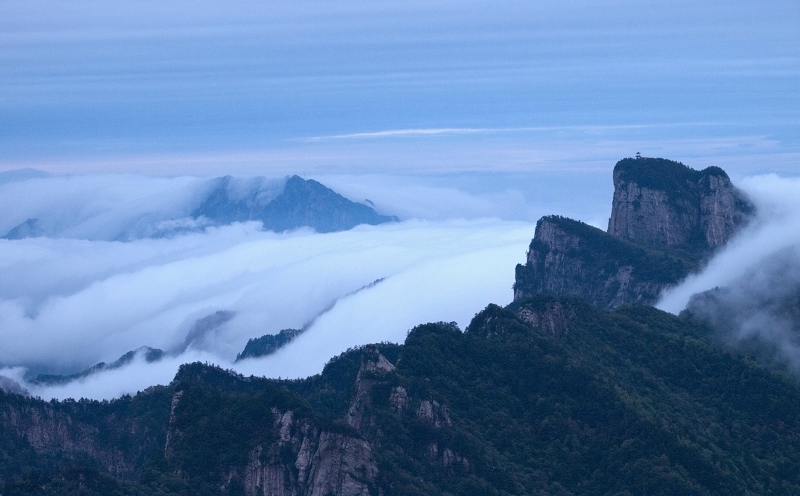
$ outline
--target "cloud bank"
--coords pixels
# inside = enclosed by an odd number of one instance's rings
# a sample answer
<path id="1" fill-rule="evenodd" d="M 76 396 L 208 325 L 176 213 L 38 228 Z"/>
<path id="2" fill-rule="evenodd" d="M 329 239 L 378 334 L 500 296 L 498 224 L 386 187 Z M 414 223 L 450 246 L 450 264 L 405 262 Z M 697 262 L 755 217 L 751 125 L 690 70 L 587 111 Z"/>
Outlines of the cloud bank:
<path id="1" fill-rule="evenodd" d="M 800 372 L 800 177 L 784 178 L 774 175 L 745 178 L 740 185 L 757 206 L 757 215 L 750 225 L 732 240 L 726 248 L 712 259 L 704 270 L 687 278 L 683 283 L 665 292 L 657 306 L 662 309 L 676 314 L 688 307 L 693 314 L 709 322 L 728 340 L 738 343 L 756 340 L 768 344 L 781 359 L 788 362 L 796 372 Z"/>
<path id="2" fill-rule="evenodd" d="M 773 255 L 785 249 L 800 246 L 800 177 L 785 178 L 774 175 L 762 175 L 743 179 L 738 184 L 757 206 L 757 217 L 718 254 L 713 258 L 701 272 L 690 276 L 678 286 L 665 292 L 657 306 L 662 309 L 676 314 L 684 309 L 692 295 L 717 287 L 727 286 L 742 278 Z"/>
<path id="3" fill-rule="evenodd" d="M 15 215 L 21 218 L 38 208 L 58 213 L 67 233 L 83 235 L 83 239 L 42 237 L 0 241 L 0 340 L 0 374 L 40 396 L 108 398 L 169 382 L 182 362 L 200 360 L 254 374 L 281 377 L 300 377 L 319 372 L 330 357 L 356 345 L 386 340 L 402 342 L 411 326 L 428 321 L 455 321 L 463 326 L 489 302 L 509 303 L 515 264 L 523 258 L 534 229 L 531 223 L 493 219 L 429 220 L 419 219 L 378 226 L 361 226 L 346 232 L 320 234 L 304 229 L 283 233 L 266 232 L 256 223 L 240 223 L 163 238 L 134 239 L 124 242 L 105 239 L 151 212 L 180 212 L 196 190 L 193 178 L 161 179 L 89 176 L 81 178 L 36 178 L 5 186 L 3 201 L 14 204 L 14 196 L 39 191 L 22 199 Z M 60 386 L 36 385 L 25 380 L 39 373 L 75 373 L 102 361 L 107 363 L 143 346 L 162 349 L 170 356 L 151 364 L 138 354 L 128 365 Z M 308 325 L 308 330 L 275 356 L 233 363 L 249 338 Z M 134 197 L 138 210 L 119 198 Z"/>

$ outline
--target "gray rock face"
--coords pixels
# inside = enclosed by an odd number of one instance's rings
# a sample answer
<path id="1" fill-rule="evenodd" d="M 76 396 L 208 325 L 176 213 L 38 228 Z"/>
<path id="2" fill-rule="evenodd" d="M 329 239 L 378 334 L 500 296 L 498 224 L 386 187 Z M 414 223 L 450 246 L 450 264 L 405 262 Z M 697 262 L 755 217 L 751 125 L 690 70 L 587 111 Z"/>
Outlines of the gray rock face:
<path id="1" fill-rule="evenodd" d="M 722 169 L 710 167 L 702 171 L 696 171 L 679 163 L 663 159 L 623 159 L 615 165 L 614 174 L 615 191 L 607 233 L 582 223 L 555 216 L 544 217 L 538 223 L 525 265 L 517 265 L 514 300 L 520 300 L 539 294 L 578 296 L 597 306 L 611 308 L 627 303 L 654 304 L 664 289 L 675 284 L 699 267 L 712 252 L 723 245 L 746 223 L 754 208 L 735 187 Z"/>
<path id="2" fill-rule="evenodd" d="M 113 475 L 120 476 L 130 475 L 133 468 L 125 459 L 122 453 L 113 446 L 105 446 L 97 442 L 97 428 L 76 421 L 71 417 L 55 411 L 52 407 L 45 406 L 19 409 L 13 407 L 5 408 L 0 415 L 0 422 L 18 436 L 26 440 L 37 453 L 63 453 L 68 456 L 85 455 L 92 457 Z"/>
<path id="3" fill-rule="evenodd" d="M 629 242 L 615 238 L 596 228 L 574 220 L 553 216 L 541 218 L 537 225 L 534 238 L 529 249 L 526 264 L 517 266 L 514 293 L 515 300 L 521 300 L 538 294 L 567 295 L 578 296 L 595 305 L 605 308 L 613 308 L 625 303 L 654 303 L 663 289 L 674 283 L 689 272 L 690 265 L 679 259 L 660 252 L 653 252 Z M 551 329 L 553 333 L 561 333 L 557 326 Z"/>
<path id="4" fill-rule="evenodd" d="M 246 496 L 323 496 L 331 494 L 341 495 L 366 496 L 370 495 L 370 485 L 377 476 L 377 466 L 373 458 L 370 446 L 366 441 L 344 434 L 318 430 L 307 423 L 295 419 L 292 411 L 282 412 L 273 407 L 273 425 L 277 440 L 270 444 L 257 446 L 249 453 L 247 465 L 244 469 L 244 488 Z M 238 472 L 234 467 L 232 473 Z"/>
<path id="5" fill-rule="evenodd" d="M 677 162 L 661 159 L 622 159 L 615 167 L 613 176 L 615 189 L 608 229 L 608 233 L 616 237 L 652 246 L 692 248 L 702 250 L 713 250 L 725 244 L 730 238 L 747 220 L 752 208 L 741 192 L 734 187 L 726 173 L 717 167 L 710 167 L 701 171 L 696 171 Z"/>
<path id="6" fill-rule="evenodd" d="M 365 409 L 369 407 L 371 392 L 375 384 L 381 380 L 383 376 L 395 370 L 395 366 L 391 363 L 373 347 L 368 347 L 363 350 L 362 358 L 362 362 L 357 375 L 356 384 L 356 393 L 351 403 L 347 413 L 347 421 L 349 425 L 362 432 L 370 426 L 372 419 L 365 415 Z"/>
<path id="7" fill-rule="evenodd" d="M 517 317 L 527 324 L 548 334 L 556 336 L 562 335 L 567 333 L 569 329 L 569 322 L 574 318 L 575 314 L 574 310 L 566 307 L 558 301 L 549 302 L 544 309 L 537 309 L 526 306 L 519 308 L 516 312 Z"/>

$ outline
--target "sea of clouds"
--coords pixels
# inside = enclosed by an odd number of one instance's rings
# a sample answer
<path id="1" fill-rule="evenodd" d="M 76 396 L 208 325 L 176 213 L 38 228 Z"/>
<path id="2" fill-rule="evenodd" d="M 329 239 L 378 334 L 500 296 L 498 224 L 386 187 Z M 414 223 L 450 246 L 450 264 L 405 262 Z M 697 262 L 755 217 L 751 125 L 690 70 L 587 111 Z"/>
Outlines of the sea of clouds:
<path id="1" fill-rule="evenodd" d="M 320 372 L 327 360 L 351 347 L 381 341 L 402 342 L 412 326 L 429 321 L 456 321 L 462 328 L 489 303 L 506 304 L 511 301 L 515 264 L 523 262 L 538 216 L 558 212 L 534 208 L 513 194 L 504 200 L 531 218 L 527 220 L 502 219 L 498 216 L 497 191 L 484 195 L 453 188 L 424 187 L 415 181 L 393 191 L 389 178 L 338 178 L 353 200 L 370 194 L 381 214 L 401 214 L 403 221 L 322 235 L 306 228 L 284 233 L 265 232 L 257 222 L 202 227 L 165 237 L 140 237 L 164 222 L 189 222 L 188 215 L 208 188 L 208 178 L 156 178 L 133 175 L 103 175 L 32 177 L 0 176 L 0 235 L 29 218 L 42 219 L 52 236 L 0 241 L 0 375 L 42 398 L 112 398 L 170 382 L 181 364 L 200 360 L 251 375 L 297 379 Z M 685 309 L 693 294 L 725 286 L 731 298 L 764 299 L 782 288 L 800 287 L 799 257 L 780 255 L 800 251 L 800 179 L 765 175 L 736 181 L 758 207 L 756 218 L 699 272 L 665 293 L 657 306 L 675 314 Z M 46 385 L 29 382 L 38 373 L 71 374 L 101 362 L 111 363 L 125 353 L 145 346 L 163 349 L 166 357 L 150 364 L 140 351 L 129 364 L 64 384 Z M 306 332 L 270 357 L 234 361 L 248 340 L 286 328 L 306 328 Z M 771 331 L 762 314 L 740 320 L 762 323 L 737 330 L 736 340 L 762 334 L 790 356 L 800 356 L 796 338 Z M 584 220 L 607 217 L 594 207 L 586 212 Z M 774 270 L 775 260 L 790 267 Z"/>
<path id="2" fill-rule="evenodd" d="M 402 342 L 411 327 L 429 321 L 455 321 L 462 327 L 488 303 L 510 303 L 516 263 L 522 262 L 534 229 L 533 223 L 492 218 L 483 198 L 430 189 L 425 194 L 442 194 L 444 215 L 428 199 L 425 214 L 397 223 L 360 227 L 344 232 L 320 234 L 306 228 L 284 233 L 265 232 L 257 222 L 202 228 L 166 237 L 140 237 L 165 222 L 190 222 L 188 215 L 208 188 L 209 180 L 193 178 L 153 178 L 133 175 L 41 176 L 0 184 L 0 234 L 33 217 L 45 226 L 50 236 L 0 241 L 0 337 L 0 374 L 18 382 L 32 394 L 48 398 L 80 397 L 109 398 L 170 382 L 180 364 L 200 360 L 247 373 L 275 377 L 304 377 L 319 372 L 331 357 L 351 347 L 379 341 Z M 162 349 L 168 356 L 150 364 L 140 352 L 129 365 L 58 386 L 37 385 L 28 381 L 38 373 L 65 374 L 78 372 L 102 361 L 107 363 L 144 346 Z M 307 328 L 306 332 L 272 357 L 233 362 L 248 340 L 286 328 Z M 408 194 L 376 197 L 377 204 L 403 211 L 400 203 Z M 197 322 L 215 315 L 223 315 L 211 326 L 197 326 Z"/>

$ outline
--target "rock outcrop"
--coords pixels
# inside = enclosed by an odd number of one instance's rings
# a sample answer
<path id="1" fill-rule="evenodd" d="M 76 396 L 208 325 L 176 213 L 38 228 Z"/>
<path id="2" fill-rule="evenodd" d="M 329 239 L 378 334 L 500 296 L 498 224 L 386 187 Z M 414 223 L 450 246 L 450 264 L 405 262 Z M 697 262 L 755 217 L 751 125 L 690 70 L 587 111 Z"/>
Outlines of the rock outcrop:
<path id="1" fill-rule="evenodd" d="M 595 305 L 606 308 L 613 308 L 625 303 L 652 303 L 657 299 L 661 291 L 689 273 L 692 266 L 689 262 L 661 251 L 650 250 L 630 242 L 613 237 L 598 229 L 578 221 L 556 216 L 548 216 L 539 220 L 528 252 L 526 264 L 517 266 L 514 293 L 515 300 L 521 300 L 538 294 L 567 295 L 578 296 Z"/>
<path id="2" fill-rule="evenodd" d="M 664 289 L 677 283 L 702 264 L 715 250 L 722 246 L 747 222 L 754 208 L 731 183 L 726 173 L 717 167 L 696 171 L 677 162 L 663 159 L 639 158 L 619 160 L 614 169 L 615 191 L 607 233 L 577 221 L 555 216 L 544 217 L 538 222 L 525 265 L 517 265 L 514 300 L 524 299 L 537 294 L 574 295 L 602 308 L 613 308 L 626 303 L 654 304 Z"/>
<path id="3" fill-rule="evenodd" d="M 347 413 L 347 421 L 349 425 L 361 432 L 365 431 L 372 423 L 367 411 L 370 407 L 372 388 L 383 379 L 385 375 L 395 370 L 395 366 L 388 361 L 375 347 L 367 347 L 362 350 L 362 362 L 357 375 L 355 387 L 356 391 Z"/>
<path id="4" fill-rule="evenodd" d="M 325 496 L 330 494 L 360 496 L 369 496 L 377 474 L 377 466 L 373 458 L 371 448 L 365 440 L 341 433 L 326 431 L 313 427 L 306 421 L 295 419 L 292 411 L 282 412 L 273 407 L 273 427 L 277 440 L 269 444 L 260 444 L 251 450 L 243 474 L 244 493 L 248 496 Z M 237 475 L 240 471 L 235 468 L 230 472 Z"/>
<path id="5" fill-rule="evenodd" d="M 713 250 L 725 244 L 744 223 L 752 212 L 752 207 L 739 190 L 734 187 L 726 173 L 718 167 L 709 167 L 699 172 L 678 162 L 654 158 L 623 159 L 615 165 L 613 176 L 615 190 L 607 232 L 616 237 L 652 246 L 693 249 L 703 251 Z"/>

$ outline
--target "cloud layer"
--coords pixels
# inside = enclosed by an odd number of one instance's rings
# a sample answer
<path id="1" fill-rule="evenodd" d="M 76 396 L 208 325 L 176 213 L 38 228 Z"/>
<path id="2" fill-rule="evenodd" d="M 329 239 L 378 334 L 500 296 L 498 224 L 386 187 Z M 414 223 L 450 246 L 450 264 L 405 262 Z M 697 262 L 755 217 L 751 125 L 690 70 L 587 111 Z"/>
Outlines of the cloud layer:
<path id="1" fill-rule="evenodd" d="M 790 248 L 800 246 L 800 177 L 782 177 L 775 175 L 765 175 L 745 178 L 738 184 L 750 197 L 757 207 L 757 216 L 748 227 L 736 236 L 720 253 L 715 256 L 701 272 L 690 276 L 678 286 L 666 292 L 658 303 L 658 307 L 676 314 L 684 309 L 692 295 L 717 287 L 722 287 L 734 284 L 778 252 Z"/>
<path id="2" fill-rule="evenodd" d="M 665 292 L 657 306 L 675 314 L 687 307 L 693 314 L 711 323 L 725 339 L 735 343 L 754 341 L 767 344 L 779 359 L 788 362 L 795 372 L 800 372 L 800 270 L 800 177 L 784 178 L 774 175 L 748 177 L 740 184 L 757 206 L 757 217 L 718 254 L 708 264 L 700 273 L 690 276 L 678 286 Z"/>
<path id="3" fill-rule="evenodd" d="M 150 212 L 182 212 L 182 201 L 192 197 L 195 182 L 192 178 L 160 179 L 121 176 L 34 179 L 4 186 L 4 200 L 13 205 L 14 196 L 37 191 L 22 199 L 18 210 L 41 208 L 58 212 L 60 221 L 87 239 L 51 238 L 0 240 L 0 314 L 2 375 L 18 380 L 32 393 L 48 397 L 109 397 L 169 382 L 181 362 L 200 359 L 229 367 L 249 339 L 286 328 L 310 328 L 275 357 L 241 362 L 235 367 L 246 373 L 297 378 L 319 372 L 328 359 L 349 347 L 384 340 L 402 342 L 411 326 L 431 320 L 457 321 L 462 327 L 488 302 L 509 303 L 515 264 L 522 260 L 533 232 L 533 224 L 493 219 L 453 220 L 412 220 L 380 226 L 361 226 L 346 232 L 319 234 L 307 229 L 278 234 L 261 230 L 258 223 L 231 224 L 167 238 L 112 241 L 104 239 Z M 25 385 L 23 374 L 77 372 L 100 361 L 111 362 L 127 352 L 144 346 L 162 349 L 171 356 L 150 365 L 141 356 L 128 365 L 62 387 Z M 147 205 L 138 210 L 122 197 L 135 197 L 134 205 Z"/>

